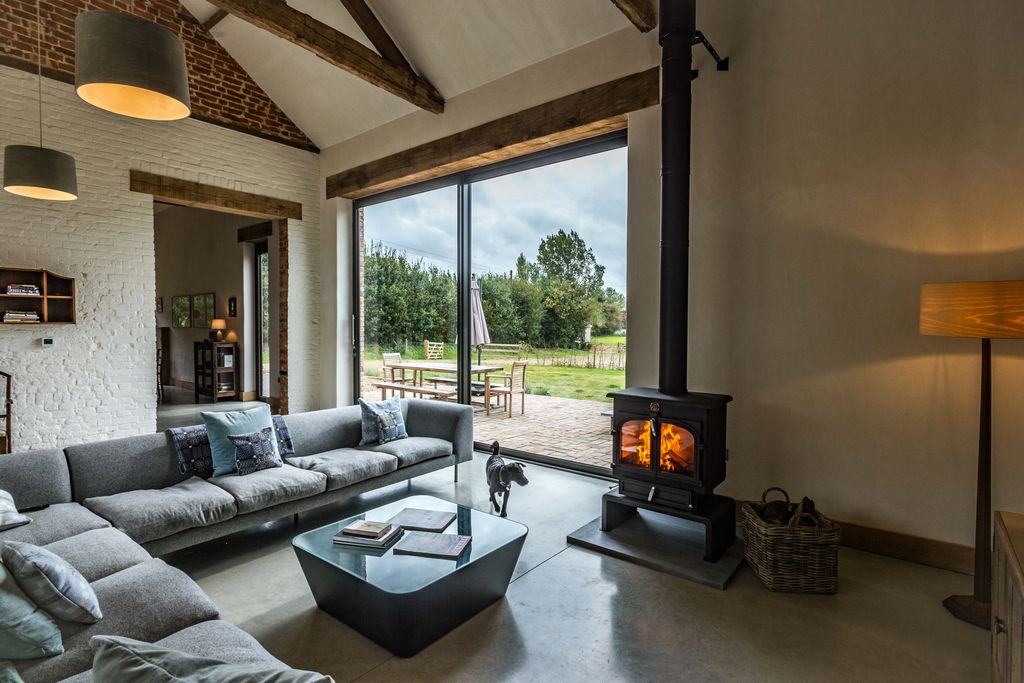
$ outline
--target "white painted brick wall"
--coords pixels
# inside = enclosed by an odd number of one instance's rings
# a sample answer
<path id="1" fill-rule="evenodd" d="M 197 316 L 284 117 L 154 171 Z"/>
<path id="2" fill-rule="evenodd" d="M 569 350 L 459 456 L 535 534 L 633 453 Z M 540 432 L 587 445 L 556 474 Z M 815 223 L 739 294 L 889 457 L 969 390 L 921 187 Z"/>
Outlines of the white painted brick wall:
<path id="1" fill-rule="evenodd" d="M 162 123 L 136 121 L 97 110 L 78 99 L 70 85 L 43 79 L 44 144 L 76 156 L 80 199 L 70 203 L 51 203 L 19 198 L 0 190 L 0 266 L 42 268 L 77 279 L 77 326 L 0 327 L 0 368 L 15 375 L 14 446 L 19 450 L 155 431 L 156 403 L 154 298 L 155 270 L 151 196 L 129 192 L 129 169 L 137 169 L 303 203 L 303 221 L 289 221 L 289 400 L 292 413 L 319 407 L 319 232 L 320 184 L 318 155 L 197 121 Z M 0 66 L 0 144 L 34 144 L 37 138 L 36 77 Z M 43 350 L 37 340 L 46 332 L 56 337 L 56 348 Z"/>

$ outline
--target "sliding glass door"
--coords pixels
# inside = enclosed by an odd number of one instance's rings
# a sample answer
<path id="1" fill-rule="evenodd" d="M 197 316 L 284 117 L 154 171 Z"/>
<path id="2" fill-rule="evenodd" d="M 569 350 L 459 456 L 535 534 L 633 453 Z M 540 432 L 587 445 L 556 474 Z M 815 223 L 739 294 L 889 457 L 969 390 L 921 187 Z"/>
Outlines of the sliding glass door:
<path id="1" fill-rule="evenodd" d="M 356 272 L 354 284 L 358 326 L 356 365 L 357 395 L 375 399 L 396 394 L 467 403 L 474 407 L 476 440 L 481 447 L 497 440 L 507 452 L 582 469 L 605 470 L 611 458 L 610 408 L 607 392 L 624 388 L 625 338 L 626 140 L 623 132 L 507 162 L 356 202 L 354 223 Z"/>

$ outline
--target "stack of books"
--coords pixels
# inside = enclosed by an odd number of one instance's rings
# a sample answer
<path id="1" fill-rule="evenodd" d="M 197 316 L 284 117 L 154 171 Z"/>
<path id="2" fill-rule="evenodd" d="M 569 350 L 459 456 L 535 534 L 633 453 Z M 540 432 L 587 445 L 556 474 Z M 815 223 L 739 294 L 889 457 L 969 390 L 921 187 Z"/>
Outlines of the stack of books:
<path id="1" fill-rule="evenodd" d="M 41 321 L 38 313 L 34 311 L 12 311 L 3 312 L 3 321 L 5 324 L 10 323 L 38 323 Z"/>
<path id="2" fill-rule="evenodd" d="M 385 550 L 395 543 L 402 535 L 403 531 L 402 527 L 385 522 L 376 522 L 364 520 L 358 520 L 349 524 L 333 537 L 334 544 L 348 547 L 372 550 Z"/>
<path id="3" fill-rule="evenodd" d="M 6 294 L 11 295 L 38 296 L 40 295 L 40 290 L 38 286 L 33 284 L 19 284 L 13 283 L 6 286 Z"/>

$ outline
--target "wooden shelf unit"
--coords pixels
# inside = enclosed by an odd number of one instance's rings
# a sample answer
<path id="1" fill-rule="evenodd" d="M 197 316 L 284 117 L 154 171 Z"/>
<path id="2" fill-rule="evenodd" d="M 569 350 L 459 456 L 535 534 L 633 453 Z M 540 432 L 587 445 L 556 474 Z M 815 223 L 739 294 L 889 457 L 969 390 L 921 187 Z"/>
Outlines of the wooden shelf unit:
<path id="1" fill-rule="evenodd" d="M 205 396 L 215 403 L 220 400 L 228 398 L 238 399 L 240 395 L 238 383 L 239 356 L 236 344 L 228 342 L 217 342 L 210 340 L 194 341 L 194 390 L 196 403 L 200 401 L 200 396 Z"/>
<path id="2" fill-rule="evenodd" d="M 46 270 L 0 267 L 0 324 L 29 326 L 38 325 L 69 325 L 76 324 L 75 279 L 61 276 Z M 39 322 L 2 322 L 4 314 L 8 311 L 35 311 L 39 316 Z M 35 285 L 41 292 L 37 295 L 7 294 L 7 286 L 13 284 L 24 284 Z"/>

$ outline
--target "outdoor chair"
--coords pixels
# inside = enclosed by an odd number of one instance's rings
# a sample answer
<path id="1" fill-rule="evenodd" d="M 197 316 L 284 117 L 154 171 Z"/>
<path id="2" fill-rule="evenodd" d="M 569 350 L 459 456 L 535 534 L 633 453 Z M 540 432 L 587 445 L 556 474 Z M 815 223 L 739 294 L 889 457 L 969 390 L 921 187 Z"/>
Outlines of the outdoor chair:
<path id="1" fill-rule="evenodd" d="M 528 363 L 524 361 L 514 361 L 512 365 L 511 372 L 506 375 L 492 378 L 489 374 L 485 377 L 484 394 L 484 399 L 486 414 L 489 415 L 491 411 L 491 403 L 492 395 L 504 400 L 503 409 L 511 419 L 513 412 L 512 405 L 513 399 L 517 394 L 521 396 L 521 414 L 525 414 L 525 374 Z M 495 382 L 500 382 L 500 385 L 495 385 Z"/>
<path id="2" fill-rule="evenodd" d="M 432 342 L 424 339 L 424 360 L 442 360 L 444 355 L 445 346 L 443 342 Z"/>
<path id="3" fill-rule="evenodd" d="M 415 377 L 407 377 L 404 368 L 396 368 L 391 366 L 402 363 L 401 353 L 394 353 L 382 353 L 383 362 L 382 369 L 382 374 L 386 381 L 391 383 L 406 384 L 415 384 Z"/>

